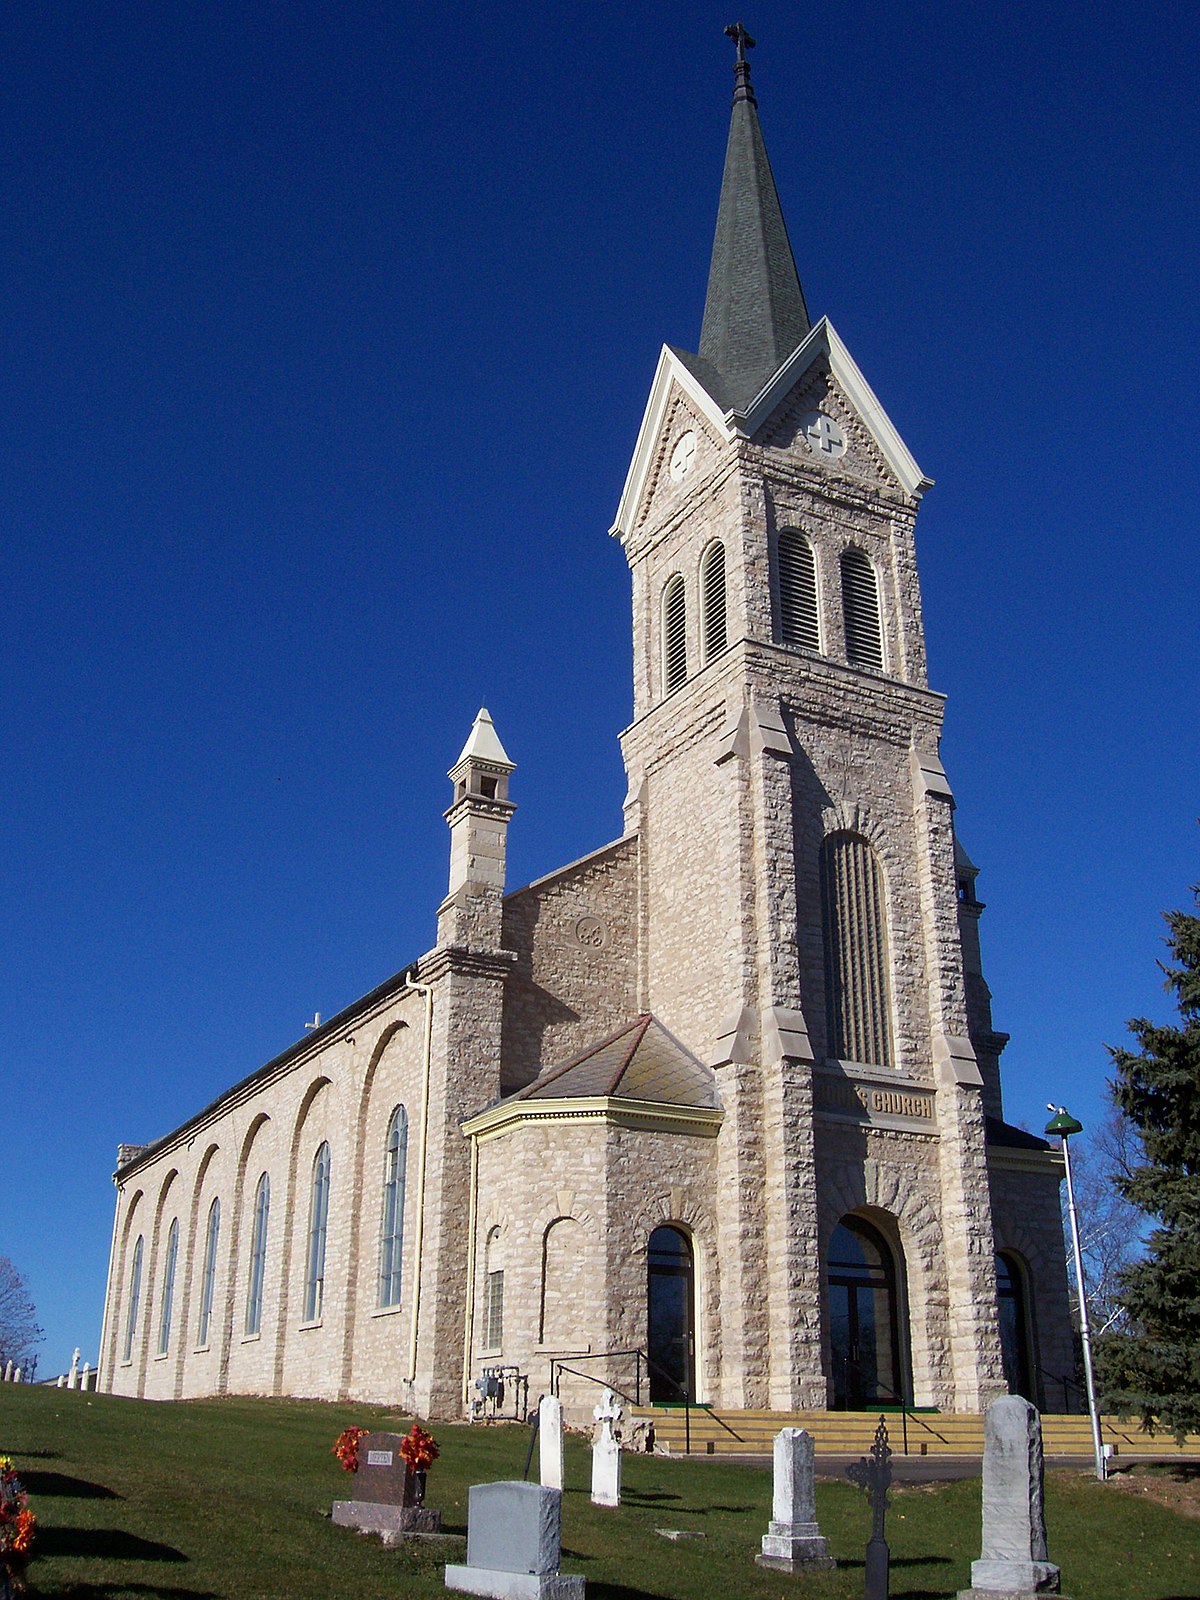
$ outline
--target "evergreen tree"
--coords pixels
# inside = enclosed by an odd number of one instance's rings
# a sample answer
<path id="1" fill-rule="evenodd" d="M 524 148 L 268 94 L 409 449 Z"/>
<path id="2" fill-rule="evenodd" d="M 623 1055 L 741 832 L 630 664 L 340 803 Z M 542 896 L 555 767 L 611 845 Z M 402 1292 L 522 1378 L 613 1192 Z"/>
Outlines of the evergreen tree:
<path id="1" fill-rule="evenodd" d="M 1177 1002 L 1182 1026 L 1157 1026 L 1143 1018 L 1128 1024 L 1141 1049 L 1112 1051 L 1116 1072 L 1112 1097 L 1137 1131 L 1144 1159 L 1116 1182 L 1123 1193 L 1157 1222 L 1148 1237 L 1146 1256 L 1123 1272 L 1121 1294 L 1130 1321 L 1128 1331 L 1107 1335 L 1097 1350 L 1104 1405 L 1120 1413 L 1140 1415 L 1144 1426 L 1173 1431 L 1177 1437 L 1200 1430 L 1200 916 L 1179 910 L 1166 914 L 1173 963 L 1164 966 L 1166 986 Z"/>

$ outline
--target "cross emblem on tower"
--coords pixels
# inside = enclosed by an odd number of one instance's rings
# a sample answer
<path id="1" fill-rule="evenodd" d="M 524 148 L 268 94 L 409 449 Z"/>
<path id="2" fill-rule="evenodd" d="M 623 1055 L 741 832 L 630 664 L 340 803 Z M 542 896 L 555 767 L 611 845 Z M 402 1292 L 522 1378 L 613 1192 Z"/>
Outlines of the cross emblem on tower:
<path id="1" fill-rule="evenodd" d="M 724 31 L 727 36 L 735 40 L 737 47 L 737 62 L 746 63 L 746 49 L 755 47 L 756 41 L 751 37 L 743 24 L 739 22 L 726 27 Z"/>

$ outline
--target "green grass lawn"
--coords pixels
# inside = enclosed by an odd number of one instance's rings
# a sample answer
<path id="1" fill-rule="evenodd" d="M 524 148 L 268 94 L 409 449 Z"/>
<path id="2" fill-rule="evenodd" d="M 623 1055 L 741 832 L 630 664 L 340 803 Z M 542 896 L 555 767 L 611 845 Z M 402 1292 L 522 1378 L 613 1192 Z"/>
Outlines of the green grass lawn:
<path id="1" fill-rule="evenodd" d="M 331 1501 L 349 1497 L 350 1482 L 331 1454 L 333 1439 L 349 1423 L 404 1427 L 397 1415 L 370 1407 L 246 1399 L 159 1404 L 8 1385 L 0 1387 L 0 1452 L 13 1455 L 41 1524 L 29 1592 L 46 1600 L 114 1600 L 151 1596 L 175 1600 L 248 1600 L 260 1596 L 360 1600 L 443 1595 L 442 1564 L 464 1558 L 460 1540 L 383 1549 L 375 1539 L 331 1525 Z M 568 1438 L 563 1516 L 564 1570 L 586 1576 L 590 1600 L 775 1598 L 800 1593 L 815 1600 L 857 1600 L 863 1589 L 862 1559 L 869 1525 L 864 1496 L 836 1480 L 818 1485 L 818 1516 L 840 1566 L 836 1572 L 791 1578 L 755 1567 L 752 1559 L 769 1519 L 770 1477 L 766 1470 L 715 1462 L 626 1456 L 622 1508 L 602 1511 L 589 1503 L 589 1453 L 584 1441 Z M 1075 1600 L 1194 1600 L 1200 1593 L 1200 1522 L 1077 1473 L 1050 1474 L 1047 1498 L 1051 1558 L 1063 1569 L 1063 1590 Z M 969 1561 L 980 1553 L 979 1482 L 896 1489 L 888 1519 L 893 1597 L 917 1600 L 950 1597 L 969 1583 Z M 430 1472 L 428 1501 L 442 1510 L 445 1531 L 465 1536 L 467 1486 L 474 1482 L 521 1476 L 528 1439 L 526 1428 L 436 1427 L 442 1454 Z M 674 1544 L 657 1536 L 658 1527 L 701 1530 L 705 1539 Z"/>

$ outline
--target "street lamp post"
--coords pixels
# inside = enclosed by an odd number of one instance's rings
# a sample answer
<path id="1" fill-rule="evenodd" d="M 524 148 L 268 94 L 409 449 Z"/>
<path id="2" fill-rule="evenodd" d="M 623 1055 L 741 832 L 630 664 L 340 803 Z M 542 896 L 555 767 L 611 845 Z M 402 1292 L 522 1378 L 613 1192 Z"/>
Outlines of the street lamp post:
<path id="1" fill-rule="evenodd" d="M 1106 1476 L 1106 1467 L 1102 1444 L 1093 1370 L 1086 1290 L 1077 1214 L 1073 1188 L 1069 1142 L 1070 1136 L 1083 1132 L 1083 1125 L 1069 1114 L 1064 1107 L 1048 1105 L 1055 1114 L 1045 1128 L 1045 1134 L 1059 1136 L 1064 1163 L 1069 1217 L 1077 1282 L 1081 1338 L 1087 1398 L 1092 1431 L 1096 1477 L 1103 1482 Z"/>

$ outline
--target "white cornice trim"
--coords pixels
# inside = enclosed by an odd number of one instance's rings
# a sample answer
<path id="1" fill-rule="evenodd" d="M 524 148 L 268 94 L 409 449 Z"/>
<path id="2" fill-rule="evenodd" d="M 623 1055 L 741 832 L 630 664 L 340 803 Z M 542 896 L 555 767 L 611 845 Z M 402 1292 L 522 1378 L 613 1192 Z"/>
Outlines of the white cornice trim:
<path id="1" fill-rule="evenodd" d="M 819 356 L 827 356 L 833 375 L 875 441 L 906 493 L 919 498 L 934 482 L 921 471 L 849 351 L 826 316 L 821 318 L 798 348 L 778 370 L 744 413 L 729 412 L 726 420 L 731 431 L 748 438 L 753 436 Z"/>
<path id="2" fill-rule="evenodd" d="M 724 1114 L 721 1109 L 682 1106 L 605 1096 L 515 1100 L 499 1104 L 465 1120 L 460 1126 L 465 1136 L 487 1140 L 523 1123 L 597 1121 L 645 1130 L 715 1138 L 720 1129 Z"/>
<path id="3" fill-rule="evenodd" d="M 733 436 L 726 417 L 697 379 L 664 343 L 662 348 L 627 476 L 610 534 L 625 539 L 632 531 L 633 519 L 640 504 L 652 466 L 654 453 L 673 384 L 677 385 L 721 438 L 727 439 Z"/>

